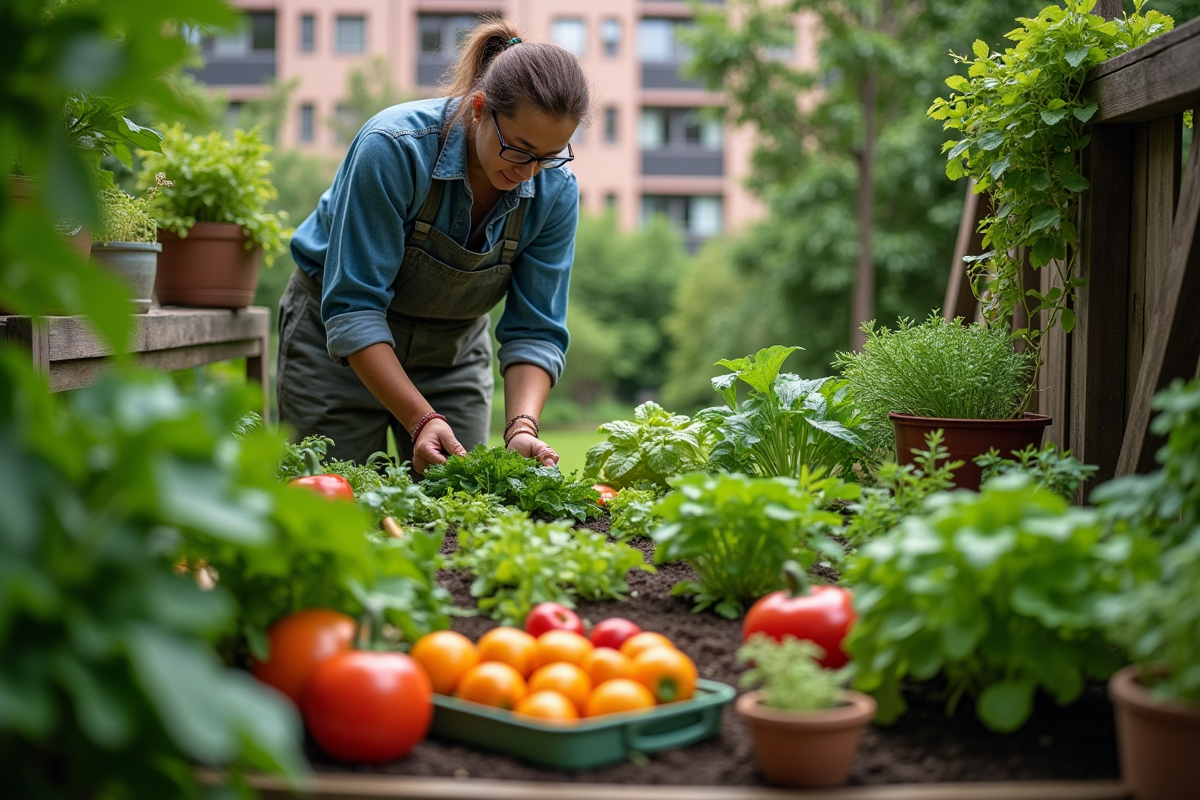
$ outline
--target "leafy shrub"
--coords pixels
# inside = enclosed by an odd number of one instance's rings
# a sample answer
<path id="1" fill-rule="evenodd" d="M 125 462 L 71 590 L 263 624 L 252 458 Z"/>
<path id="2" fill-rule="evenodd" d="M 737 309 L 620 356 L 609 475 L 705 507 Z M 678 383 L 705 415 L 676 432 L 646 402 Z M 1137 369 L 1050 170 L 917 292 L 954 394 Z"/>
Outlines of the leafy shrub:
<path id="1" fill-rule="evenodd" d="M 161 153 L 143 152 L 143 163 L 138 178 L 139 189 L 147 190 L 155 185 L 155 175 L 164 173 L 172 178 L 173 186 L 162 188 L 150 201 L 150 209 L 159 226 L 184 238 L 196 222 L 234 223 L 248 233 L 247 249 L 257 245 L 263 248 L 265 265 L 269 267 L 278 256 L 286 252 L 285 241 L 292 233 L 284 227 L 285 212 L 271 213 L 266 209 L 279 196 L 270 179 L 273 169 L 272 146 L 262 141 L 259 130 L 236 131 L 232 142 L 217 131 L 201 136 L 189 134 L 180 123 L 164 127 Z"/>
<path id="2" fill-rule="evenodd" d="M 619 491 L 616 496 L 607 500 L 606 507 L 611 516 L 610 535 L 619 540 L 629 539 L 638 536 L 649 536 L 651 529 L 661 522 L 662 518 L 655 514 L 653 510 L 654 504 L 661 494 L 657 489 L 643 489 L 629 487 Z"/>
<path id="3" fill-rule="evenodd" d="M 602 512 L 597 502 L 599 495 L 589 484 L 563 475 L 556 467 L 542 466 L 538 461 L 502 447 L 489 448 L 484 445 L 479 445 L 464 457 L 452 456 L 444 463 L 427 467 L 421 487 L 426 494 L 436 499 L 453 491 L 495 495 L 501 502 L 532 514 L 550 518 L 571 517 L 580 522 L 600 516 Z"/>
<path id="4" fill-rule="evenodd" d="M 555 602 L 574 608 L 574 597 L 586 600 L 621 599 L 628 588 L 625 576 L 630 569 L 637 568 L 653 571 L 653 567 L 645 563 L 640 552 L 625 545 L 608 542 L 606 535 L 584 530 L 575 531 L 567 521 L 546 522 L 532 521 L 523 513 L 498 516 L 489 526 L 459 529 L 459 550 L 454 559 L 454 566 L 470 570 L 476 576 L 470 590 L 480 609 L 505 625 L 521 625 L 532 606 L 544 602 Z"/>
<path id="5" fill-rule="evenodd" d="M 665 488 L 669 477 L 703 468 L 708 458 L 712 436 L 702 421 L 670 413 L 652 401 L 636 406 L 633 421 L 619 420 L 600 425 L 598 430 L 608 434 L 608 438 L 590 448 L 586 454 L 585 473 L 620 489 L 642 482 Z"/>
<path id="6" fill-rule="evenodd" d="M 702 415 L 718 432 L 720 439 L 713 448 L 710 466 L 725 471 L 745 471 L 761 477 L 785 476 L 799 479 L 803 470 L 833 472 L 839 467 L 846 467 L 863 452 L 865 420 L 847 394 L 844 382 L 832 378 L 802 379 L 795 374 L 778 372 L 787 357 L 798 348 L 775 345 L 743 358 L 716 362 L 734 372 L 712 379 L 713 387 L 725 401 L 726 406 L 706 410 Z M 737 397 L 738 380 L 751 387 L 748 396 L 739 403 Z"/>
<path id="7" fill-rule="evenodd" d="M 687 475 L 674 479 L 674 490 L 655 505 L 652 511 L 666 520 L 652 531 L 657 564 L 683 558 L 696 572 L 700 580 L 680 582 L 671 589 L 674 594 L 696 595 L 695 612 L 712 606 L 719 615 L 735 619 L 751 601 L 782 587 L 781 569 L 784 562 L 794 558 L 807 570 L 821 556 L 838 563 L 844 554 L 840 546 L 825 534 L 841 525 L 841 515 L 820 508 L 833 499 L 852 499 L 858 496 L 859 487 L 833 478 L 818 479 L 804 469 L 800 478 L 753 478 L 741 474 Z"/>
<path id="8" fill-rule="evenodd" d="M 1084 464 L 1071 456 L 1070 451 L 1062 451 L 1053 443 L 1047 443 L 1040 451 L 1032 445 L 1021 451 L 1014 452 L 1015 459 L 1002 458 L 994 448 L 973 460 L 982 468 L 982 481 L 1017 470 L 1030 475 L 1038 486 L 1058 494 L 1068 501 L 1073 500 L 1079 487 L 1097 471 L 1098 467 Z"/>
<path id="9" fill-rule="evenodd" d="M 1070 507 L 1063 498 L 1034 486 L 1031 477 L 1017 473 L 994 479 L 979 492 L 950 492 L 931 495 L 921 516 L 908 516 L 888 534 L 861 547 L 843 575 L 856 588 L 855 605 L 859 617 L 845 644 L 858 669 L 856 687 L 876 694 L 880 721 L 892 722 L 906 707 L 899 688 L 903 678 L 926 680 L 942 672 L 951 686 L 950 710 L 964 694 L 976 698 L 976 712 L 986 726 L 996 731 L 1014 731 L 1028 719 L 1035 689 L 1045 689 L 1060 703 L 1072 702 L 1082 692 L 1084 676 L 1106 677 L 1122 662 L 1105 638 L 1098 610 L 1103 600 L 1125 591 L 1134 582 L 1153 574 L 1153 554 L 1145 542 L 1128 535 L 1105 537 L 1095 511 Z"/>
<path id="10" fill-rule="evenodd" d="M 816 661 L 826 653 L 815 643 L 788 635 L 777 641 L 760 632 L 755 634 L 738 650 L 737 660 L 754 665 L 741 676 L 740 687 L 750 690 L 762 687 L 762 704 L 770 708 L 791 711 L 812 711 L 832 708 L 838 705 L 843 688 L 852 677 L 852 665 L 836 670 L 823 669 Z"/>

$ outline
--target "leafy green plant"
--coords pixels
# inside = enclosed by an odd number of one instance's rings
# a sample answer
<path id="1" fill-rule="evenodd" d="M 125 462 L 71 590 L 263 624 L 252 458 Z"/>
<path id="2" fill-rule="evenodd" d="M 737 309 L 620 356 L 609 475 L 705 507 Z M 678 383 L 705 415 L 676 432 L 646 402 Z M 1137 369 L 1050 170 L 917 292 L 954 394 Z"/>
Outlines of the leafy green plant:
<path id="1" fill-rule="evenodd" d="M 573 609 L 575 597 L 586 600 L 621 599 L 627 590 L 626 573 L 635 568 L 653 571 L 653 567 L 645 563 L 640 552 L 622 544 L 609 542 L 603 534 L 575 529 L 566 521 L 544 522 L 531 520 L 525 513 L 514 513 L 499 516 L 489 526 L 459 529 L 459 550 L 454 559 L 454 566 L 470 570 L 476 576 L 470 590 L 480 609 L 505 625 L 521 625 L 532 606 L 545 602 L 556 602 Z"/>
<path id="2" fill-rule="evenodd" d="M 962 320 L 946 321 L 935 311 L 920 325 L 907 318 L 900 319 L 895 330 L 877 326 L 872 320 L 861 327 L 867 338 L 862 351 L 838 353 L 835 364 L 847 380 L 849 392 L 868 420 L 877 447 L 894 447 L 889 412 L 928 417 L 971 419 L 1010 419 L 1020 414 L 1030 389 L 1035 357 L 1014 351 L 1012 338 L 1006 331 L 977 324 L 962 325 Z"/>
<path id="3" fill-rule="evenodd" d="M 798 478 L 804 470 L 833 472 L 840 467 L 845 467 L 864 451 L 863 433 L 867 422 L 846 392 L 846 383 L 832 378 L 802 379 L 796 375 L 779 371 L 787 357 L 800 348 L 775 345 L 743 358 L 716 362 L 734 372 L 711 379 L 713 387 L 727 405 L 702 412 L 707 422 L 715 427 L 720 437 L 712 451 L 710 466 L 727 471 L 745 471 L 763 477 L 783 476 Z M 740 381 L 751 387 L 748 396 L 739 403 L 736 384 Z"/>
<path id="4" fill-rule="evenodd" d="M 663 520 L 653 512 L 654 503 L 661 496 L 661 492 L 654 488 L 646 489 L 628 487 L 619 491 L 616 496 L 607 500 L 606 507 L 610 514 L 610 535 L 619 540 L 623 540 L 639 536 L 649 536 L 651 529 Z"/>
<path id="5" fill-rule="evenodd" d="M 0 532 L 0 767 L 14 797 L 196 797 L 194 763 L 300 774 L 305 770 L 300 720 L 291 706 L 240 671 L 223 669 L 213 644 L 236 625 L 240 599 L 221 579 L 210 592 L 172 570 L 189 537 L 203 537 L 230 549 L 271 546 L 299 516 L 327 537 L 362 531 L 353 520 L 292 496 L 257 459 L 272 446 L 269 435 L 259 431 L 240 444 L 227 434 L 251 399 L 245 393 L 228 392 L 199 399 L 181 396 L 163 376 L 110 377 L 67 398 L 52 394 L 24 357 L 5 352 L 0 358 Z"/>
<path id="6" fill-rule="evenodd" d="M 152 129 L 139 125 L 124 115 L 136 103 L 132 98 L 116 99 L 82 91 L 73 91 L 67 96 L 63 111 L 63 120 L 67 141 L 81 152 L 101 190 L 116 190 L 112 172 L 101 167 L 104 156 L 114 156 L 128 169 L 133 169 L 132 150 L 161 152 L 162 135 Z M 110 241 L 144 241 L 139 239 L 114 239 Z"/>
<path id="7" fill-rule="evenodd" d="M 1009 732 L 1020 727 L 1029 716 L 1035 691 L 1042 688 L 1062 704 L 1078 698 L 1086 676 L 1107 677 L 1121 662 L 1104 635 L 1099 609 L 1106 598 L 1118 595 L 1154 573 L 1152 547 L 1130 535 L 1106 536 L 1094 510 L 1070 507 L 1060 496 L 1036 487 L 1029 476 L 1015 472 L 992 480 L 979 492 L 947 492 L 929 497 L 923 514 L 906 517 L 893 531 L 862 546 L 842 575 L 856 589 L 855 604 L 859 617 L 844 646 L 858 666 L 855 687 L 876 694 L 879 720 L 887 724 L 906 710 L 900 687 L 903 679 L 927 680 L 942 672 L 950 685 L 949 712 L 963 695 L 975 697 L 977 717 L 990 729 Z"/>
<path id="8" fill-rule="evenodd" d="M 465 456 L 451 456 L 445 463 L 431 466 L 426 471 L 421 486 L 428 497 L 439 498 L 453 491 L 494 495 L 503 503 L 535 515 L 550 518 L 571 517 L 580 522 L 602 515 L 602 511 L 597 503 L 598 493 L 587 483 L 565 476 L 555 467 L 542 466 L 538 461 L 502 447 L 479 445 Z"/>
<path id="9" fill-rule="evenodd" d="M 157 236 L 157 226 L 147 209 L 147 204 L 144 199 L 132 197 L 118 189 L 105 189 L 100 192 L 101 216 L 101 225 L 93 234 L 93 240 L 104 243 L 123 242 L 154 243 Z"/>
<path id="10" fill-rule="evenodd" d="M 742 613 L 749 602 L 782 587 L 781 570 L 783 563 L 792 558 L 808 569 L 821 557 L 838 564 L 844 555 L 841 547 L 826 534 L 841 527 L 841 515 L 821 508 L 833 500 L 849 500 L 858 497 L 860 487 L 834 478 L 819 478 L 804 468 L 799 478 L 756 478 L 738 474 L 692 474 L 675 478 L 673 491 L 655 505 L 652 511 L 666 520 L 650 534 L 656 543 L 655 563 L 684 559 L 697 573 L 699 580 L 679 582 L 671 592 L 695 596 L 695 612 L 711 607 L 720 615 L 731 619 Z"/>
<path id="11" fill-rule="evenodd" d="M 1053 443 L 1048 443 L 1040 450 L 1032 445 L 1021 451 L 1015 451 L 1012 458 L 1003 458 L 994 448 L 973 460 L 981 467 L 983 482 L 1018 469 L 1032 476 L 1038 486 L 1053 491 L 1069 501 L 1073 500 L 1079 487 L 1097 471 L 1098 467 L 1084 464 L 1071 456 L 1070 451 L 1062 451 Z"/>
<path id="12" fill-rule="evenodd" d="M 762 689 L 762 705 L 775 709 L 800 712 L 828 709 L 838 705 L 843 689 L 853 676 L 853 667 L 849 665 L 838 670 L 826 670 L 816 662 L 825 652 L 813 642 L 788 635 L 777 641 L 760 632 L 753 635 L 737 652 L 737 661 L 754 665 L 741 676 L 740 684 L 743 689 Z"/>
<path id="13" fill-rule="evenodd" d="M 906 516 L 918 512 L 927 497 L 936 492 L 950 489 L 953 485 L 953 472 L 962 465 L 962 461 L 950 461 L 950 452 L 942 445 L 943 435 L 940 429 L 927 434 L 925 450 L 915 452 L 915 463 L 901 465 L 893 461 L 885 461 L 879 468 L 876 475 L 876 486 L 863 488 L 861 499 L 850 506 L 853 516 L 845 529 L 845 536 L 852 543 L 857 544 L 877 538 L 893 528 Z"/>
<path id="14" fill-rule="evenodd" d="M 503 514 L 522 512 L 501 504 L 494 495 L 484 494 L 475 494 L 459 491 L 452 491 L 437 498 L 430 498 L 422 493 L 422 500 L 417 503 L 409 517 L 412 521 L 428 523 L 440 520 L 459 529 L 472 529 L 486 526 Z"/>
<path id="15" fill-rule="evenodd" d="M 1146 0 L 1134 0 L 1135 13 L 1113 21 L 1089 13 L 1097 0 L 1064 0 L 1063 4 L 1046 6 L 1035 18 L 1018 18 L 1020 26 L 1006 35 L 1015 44 L 1000 54 L 978 39 L 972 47 L 974 58 L 954 56 L 957 63 L 968 65 L 968 74 L 948 77 L 949 97 L 935 100 L 927 114 L 963 136 L 942 145 L 947 157 L 946 174 L 952 179 L 973 177 L 976 192 L 989 192 L 993 211 L 979 225 L 987 252 L 969 259 L 971 276 L 989 322 L 1006 330 L 1016 307 L 1024 307 L 1031 320 L 1039 310 L 1047 315 L 1039 327 L 1029 326 L 1015 332 L 1037 353 L 1046 331 L 1059 324 L 1069 333 L 1074 327 L 1073 301 L 1083 280 L 1077 276 L 1078 234 L 1075 223 L 1079 194 L 1090 187 L 1081 173 L 1081 157 L 1090 139 L 1084 128 L 1099 106 L 1083 94 L 1084 78 L 1090 69 L 1109 58 L 1140 45 L 1174 27 L 1171 18 L 1154 11 L 1141 13 Z M 1025 257 L 1035 269 L 1054 264 L 1054 287 L 1045 293 L 1022 283 L 1022 264 Z"/>
<path id="16" fill-rule="evenodd" d="M 242 227 L 248 234 L 247 250 L 259 245 L 263 248 L 265 265 L 269 266 L 287 250 L 284 242 L 292 233 L 284 227 L 285 212 L 269 213 L 266 209 L 278 194 L 270 179 L 273 166 L 270 156 L 273 148 L 261 140 L 259 130 L 235 131 L 232 142 L 216 130 L 202 137 L 189 134 L 180 123 L 164 128 L 161 153 L 144 153 L 138 184 L 141 189 L 151 188 L 156 174 L 163 173 L 173 177 L 174 187 L 165 187 L 151 200 L 151 211 L 161 227 L 185 238 L 190 228 L 197 222 L 233 223 Z"/>
<path id="17" fill-rule="evenodd" d="M 666 488 L 668 477 L 702 469 L 706 462 L 712 445 L 712 434 L 703 421 L 670 413 L 654 402 L 646 402 L 634 408 L 634 421 L 618 420 L 599 425 L 599 431 L 608 434 L 608 438 L 592 447 L 586 453 L 585 472 L 619 490 L 642 481 Z"/>

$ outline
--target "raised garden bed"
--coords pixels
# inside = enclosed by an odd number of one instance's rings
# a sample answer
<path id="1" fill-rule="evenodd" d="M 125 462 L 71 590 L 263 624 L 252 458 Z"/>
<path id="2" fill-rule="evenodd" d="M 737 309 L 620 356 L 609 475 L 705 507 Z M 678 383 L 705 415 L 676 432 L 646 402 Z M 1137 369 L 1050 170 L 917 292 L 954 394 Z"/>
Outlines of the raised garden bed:
<path id="1" fill-rule="evenodd" d="M 1125 798 L 1119 782 L 1113 712 L 1102 684 L 1090 684 L 1077 703 L 1062 708 L 1040 697 L 1032 717 L 1020 731 L 1007 735 L 991 733 L 979 723 L 969 700 L 947 718 L 943 688 L 935 682 L 908 686 L 909 712 L 894 726 L 868 728 L 850 780 L 851 786 L 891 786 L 888 792 L 849 793 L 847 797 L 918 797 L 892 792 L 901 784 L 957 783 L 958 797 Z M 376 768 L 353 767 L 330 761 L 313 747 L 309 753 L 323 791 L 339 797 L 457 796 L 450 782 L 364 780 L 366 775 L 471 780 L 471 797 L 509 797 L 510 793 L 491 794 L 490 781 L 500 780 L 499 788 L 549 783 L 572 784 L 596 797 L 618 796 L 595 785 L 607 784 L 712 787 L 713 797 L 758 796 L 731 788 L 764 786 L 747 729 L 730 706 L 725 713 L 720 737 L 685 748 L 605 767 L 574 772 L 538 768 L 507 757 L 431 737 L 403 760 Z M 692 614 L 690 601 L 669 595 L 672 584 L 693 576 L 684 563 L 662 565 L 655 575 L 631 571 L 629 602 L 582 603 L 578 612 L 592 622 L 610 616 L 628 617 L 646 629 L 665 633 L 697 662 L 701 676 L 736 685 L 741 671 L 734 654 L 740 642 L 740 620 L 730 621 L 709 613 Z M 458 606 L 473 606 L 469 593 L 470 575 L 446 569 L 439 578 L 453 593 Z M 484 617 L 456 618 L 453 627 L 474 640 L 497 623 Z M 650 558 L 654 546 L 647 539 L 633 542 Z M 1031 782 L 1005 787 L 996 782 Z M 340 780 L 354 772 L 363 779 Z M 629 798 L 628 789 L 619 789 L 621 798 Z M 603 529 L 606 521 L 588 525 Z"/>

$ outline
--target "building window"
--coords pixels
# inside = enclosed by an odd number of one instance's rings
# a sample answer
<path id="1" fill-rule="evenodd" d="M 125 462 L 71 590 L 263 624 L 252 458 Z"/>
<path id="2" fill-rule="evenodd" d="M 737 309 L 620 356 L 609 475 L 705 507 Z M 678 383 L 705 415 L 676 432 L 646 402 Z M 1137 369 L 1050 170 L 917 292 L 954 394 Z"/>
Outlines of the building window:
<path id="1" fill-rule="evenodd" d="M 336 30 L 335 51 L 340 54 L 358 54 L 366 52 L 366 18 L 361 15 L 339 15 L 336 19 Z"/>
<path id="2" fill-rule="evenodd" d="M 585 20 L 578 18 L 562 18 L 551 21 L 551 39 L 555 43 L 577 56 L 583 56 L 586 51 L 587 30 Z"/>
<path id="3" fill-rule="evenodd" d="M 299 46 L 300 52 L 307 53 L 311 53 L 315 51 L 316 32 L 315 31 L 315 16 L 312 14 L 305 14 L 300 17 L 300 42 Z"/>
<path id="4" fill-rule="evenodd" d="M 604 141 L 610 143 L 614 143 L 618 141 L 618 109 L 615 107 L 607 107 L 604 111 Z"/>
<path id="5" fill-rule="evenodd" d="M 418 18 L 419 52 L 427 54 L 439 53 L 449 56 L 456 56 L 461 45 L 469 33 L 478 23 L 478 17 L 471 15 L 444 15 L 422 14 Z"/>
<path id="6" fill-rule="evenodd" d="M 698 238 L 713 236 L 721 232 L 723 225 L 723 200 L 721 196 L 697 196 L 643 195 L 641 206 L 641 224 L 645 227 L 655 216 L 664 215 L 687 236 Z"/>
<path id="7" fill-rule="evenodd" d="M 621 34 L 621 23 L 619 19 L 610 17 L 603 20 L 600 27 L 600 37 L 604 55 L 610 57 L 619 55 Z"/>
<path id="8" fill-rule="evenodd" d="M 642 108 L 639 129 L 639 144 L 642 150 L 656 150 L 672 148 L 688 149 L 721 150 L 723 146 L 723 131 L 721 121 L 693 108 Z"/>
<path id="9" fill-rule="evenodd" d="M 608 209 L 616 210 L 618 206 L 618 195 L 614 192 L 609 192 L 605 194 L 605 208 Z"/>
<path id="10" fill-rule="evenodd" d="M 315 139 L 315 113 L 314 106 L 310 103 L 305 103 L 300 106 L 299 111 L 299 140 L 304 143 L 312 143 Z"/>
<path id="11" fill-rule="evenodd" d="M 275 13 L 249 13 L 251 40 L 251 51 L 258 53 L 273 52 L 276 48 L 276 16 Z"/>
<path id="12" fill-rule="evenodd" d="M 638 50 L 640 59 L 647 63 L 673 63 L 685 61 L 691 56 L 690 50 L 681 41 L 680 32 L 693 25 L 692 21 L 669 18 L 644 18 L 638 22 Z"/>

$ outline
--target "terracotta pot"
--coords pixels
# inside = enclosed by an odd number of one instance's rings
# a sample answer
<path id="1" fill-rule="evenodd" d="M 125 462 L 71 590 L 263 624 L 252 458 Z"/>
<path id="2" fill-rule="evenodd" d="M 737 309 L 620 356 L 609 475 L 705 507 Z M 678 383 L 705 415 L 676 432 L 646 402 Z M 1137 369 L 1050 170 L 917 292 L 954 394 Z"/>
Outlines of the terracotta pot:
<path id="1" fill-rule="evenodd" d="M 1139 681 L 1140 669 L 1136 666 L 1129 666 L 1117 672 L 1109 681 L 1108 691 L 1115 707 L 1122 778 L 1137 800 L 1194 800 L 1200 793 L 1200 706 L 1156 699 Z"/>
<path id="2" fill-rule="evenodd" d="M 163 247 L 158 264 L 155 292 L 161 305 L 225 308 L 244 308 L 253 301 L 262 254 L 262 247 L 244 248 L 248 237 L 240 226 L 230 223 L 196 223 L 184 238 L 160 229 L 159 240 Z"/>
<path id="3" fill-rule="evenodd" d="M 163 247 L 160 243 L 128 242 L 111 242 L 109 243 L 95 243 L 91 250 L 93 260 L 125 280 L 131 287 L 133 295 L 131 301 L 134 307 L 133 313 L 147 313 L 152 305 L 152 296 L 156 277 L 158 256 Z"/>
<path id="4" fill-rule="evenodd" d="M 1028 412 L 1015 419 L 995 420 L 956 419 L 912 416 L 893 412 L 888 415 L 894 426 L 898 461 L 902 464 L 914 464 L 913 449 L 926 450 L 926 434 L 941 429 L 944 433 L 944 446 L 950 453 L 951 460 L 962 460 L 963 464 L 955 473 L 955 486 L 978 491 L 982 478 L 982 469 L 972 460 L 977 456 L 986 454 L 991 447 L 997 449 L 1003 457 L 1011 457 L 1012 451 L 1021 450 L 1030 445 L 1040 447 L 1045 428 L 1052 423 L 1052 417 Z"/>
<path id="5" fill-rule="evenodd" d="M 843 785 L 847 780 L 861 741 L 862 731 L 874 717 L 876 706 L 874 699 L 867 695 L 853 691 L 843 692 L 843 705 L 828 710 L 805 712 L 792 712 L 769 708 L 761 704 L 761 692 L 754 691 L 738 697 L 736 706 L 738 713 L 751 729 L 761 769 L 771 783 L 800 787 L 825 787 Z"/>

